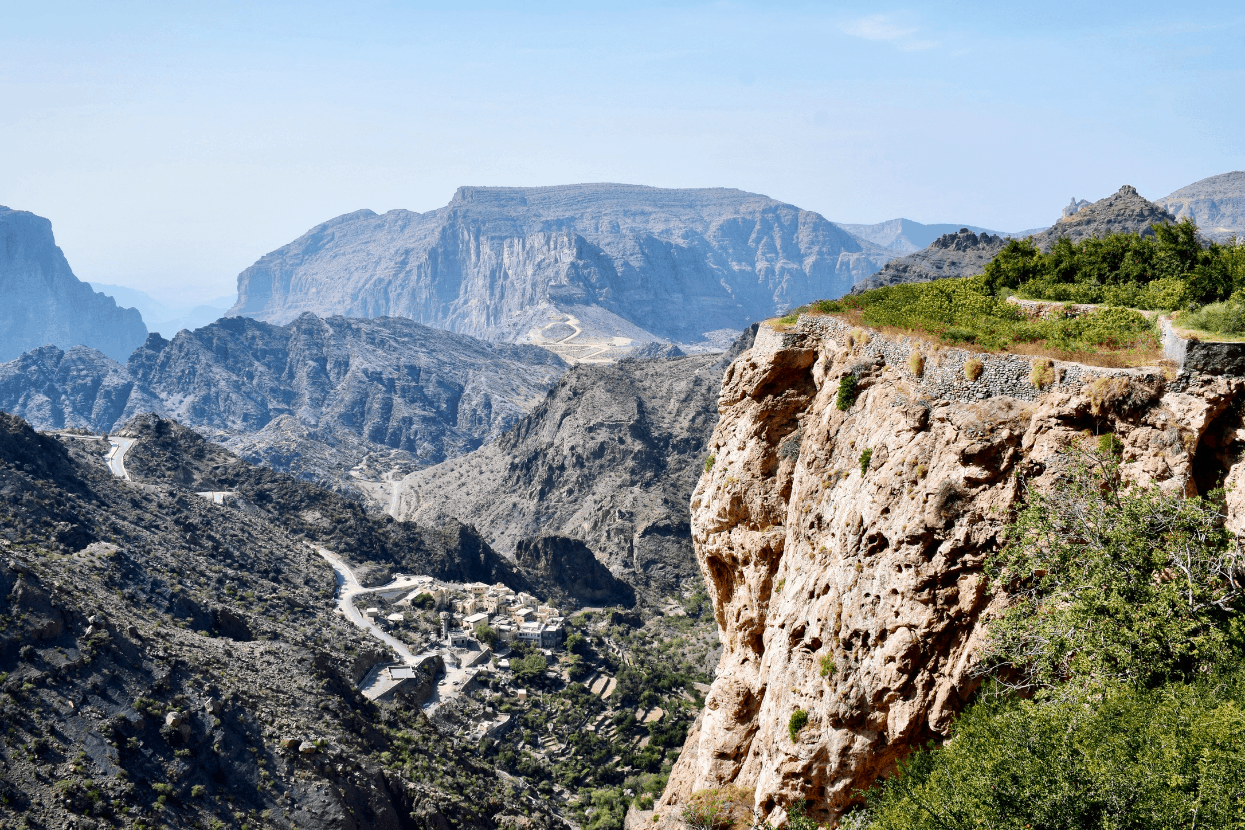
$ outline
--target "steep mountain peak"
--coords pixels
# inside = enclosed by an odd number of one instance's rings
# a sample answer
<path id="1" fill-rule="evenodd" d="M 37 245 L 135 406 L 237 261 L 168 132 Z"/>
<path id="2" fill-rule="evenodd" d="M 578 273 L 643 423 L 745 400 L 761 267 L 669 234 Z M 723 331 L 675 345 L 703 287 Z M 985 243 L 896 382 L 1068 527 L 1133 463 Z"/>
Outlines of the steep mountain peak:
<path id="1" fill-rule="evenodd" d="M 853 293 L 889 285 L 977 275 L 984 272 L 985 265 L 1007 244 L 1007 237 L 961 228 L 958 232 L 941 236 L 923 250 L 892 260 L 879 272 L 858 283 L 853 289 Z M 1090 237 L 1100 237 L 1115 233 L 1132 233 L 1151 234 L 1151 225 L 1176 222 L 1176 217 L 1161 206 L 1147 200 L 1131 185 L 1123 185 L 1116 193 L 1092 203 L 1073 199 L 1053 226 L 1030 237 L 1039 248 L 1048 252 L 1058 239 L 1066 237 L 1074 242 Z"/>
<path id="2" fill-rule="evenodd" d="M 1074 242 L 1091 237 L 1100 237 L 1115 233 L 1139 233 L 1145 235 L 1152 234 L 1151 225 L 1177 222 L 1177 218 L 1161 206 L 1146 199 L 1131 185 L 1123 185 L 1116 193 L 1063 216 L 1047 231 L 1033 237 L 1035 243 L 1044 250 L 1049 250 L 1057 239 L 1065 237 Z"/>
<path id="3" fill-rule="evenodd" d="M 145 337 L 147 331 L 137 310 L 119 308 L 112 298 L 97 293 L 74 275 L 61 249 L 56 245 L 50 220 L 25 211 L 0 206 L 0 293 L 6 300 L 0 308 L 0 361 L 12 359 L 33 348 L 53 344 L 63 349 L 80 344 L 98 349 L 114 359 L 123 360 Z"/>

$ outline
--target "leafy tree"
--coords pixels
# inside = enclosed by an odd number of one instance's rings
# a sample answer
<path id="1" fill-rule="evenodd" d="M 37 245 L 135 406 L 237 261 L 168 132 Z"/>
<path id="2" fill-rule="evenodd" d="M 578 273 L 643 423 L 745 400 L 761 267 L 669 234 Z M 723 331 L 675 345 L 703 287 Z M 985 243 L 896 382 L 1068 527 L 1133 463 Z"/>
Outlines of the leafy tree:
<path id="1" fill-rule="evenodd" d="M 1209 670 L 1231 653 L 1229 647 L 1242 598 L 1240 547 L 1224 527 L 1219 497 L 1189 498 L 1154 487 L 1124 486 L 1115 453 L 1074 448 L 1063 456 L 1068 471 L 1059 485 L 1043 491 L 1028 490 L 1028 502 L 1010 529 L 1009 544 L 992 562 L 996 584 L 1010 597 L 1009 609 L 992 625 L 982 668 L 1012 689 L 1053 691 L 1071 679 L 1153 683 Z"/>
<path id="2" fill-rule="evenodd" d="M 990 827 L 1041 830 L 1112 830 L 1128 828 L 1238 828 L 1245 820 L 1245 687 L 1240 673 L 1228 680 L 1166 685 L 1152 691 L 1117 685 L 1107 695 L 1085 692 L 1068 701 L 987 698 L 970 708 L 955 725 L 954 738 L 942 748 L 918 752 L 870 796 L 871 827 L 877 830 L 940 830 Z"/>
<path id="3" fill-rule="evenodd" d="M 499 633 L 485 623 L 481 623 L 476 625 L 473 632 L 476 639 L 480 642 L 491 647 L 495 645 L 500 639 Z"/>

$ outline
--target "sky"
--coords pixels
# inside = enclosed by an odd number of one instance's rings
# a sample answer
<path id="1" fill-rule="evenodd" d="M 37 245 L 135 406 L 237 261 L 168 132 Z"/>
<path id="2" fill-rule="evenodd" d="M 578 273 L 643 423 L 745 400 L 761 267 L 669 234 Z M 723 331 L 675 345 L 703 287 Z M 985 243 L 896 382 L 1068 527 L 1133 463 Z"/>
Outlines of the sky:
<path id="1" fill-rule="evenodd" d="M 1207 176 L 1245 167 L 1245 11 L 1239 4 L 1157 3 L 794 3 L 370 2 L 328 3 L 0 2 L 0 204 L 46 216 L 79 279 L 135 287 L 173 304 L 207 301 L 235 290 L 237 272 L 325 219 L 360 209 L 436 210 L 462 185 L 541 185 L 607 180 L 667 187 L 733 187 L 769 195 L 841 222 L 875 222 L 897 217 L 1013 231 L 1049 225 L 1071 197 L 1101 199 L 1127 182 L 1153 199 Z"/>

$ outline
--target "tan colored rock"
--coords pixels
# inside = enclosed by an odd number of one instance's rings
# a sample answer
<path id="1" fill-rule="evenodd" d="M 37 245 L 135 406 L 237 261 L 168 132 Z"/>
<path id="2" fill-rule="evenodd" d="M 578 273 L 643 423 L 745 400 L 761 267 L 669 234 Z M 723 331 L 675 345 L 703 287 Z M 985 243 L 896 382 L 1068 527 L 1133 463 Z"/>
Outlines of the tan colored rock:
<path id="1" fill-rule="evenodd" d="M 1058 468 L 1057 452 L 1073 441 L 1112 431 L 1123 443 L 1125 477 L 1190 493 L 1245 478 L 1245 466 L 1235 463 L 1245 439 L 1236 404 L 1245 390 L 1245 379 L 1193 376 L 1168 384 L 1159 370 L 1113 370 L 1056 362 L 1053 383 L 1040 392 L 1029 383 L 1030 358 L 937 350 L 917 377 L 907 360 L 919 344 L 875 334 L 864 343 L 831 318 L 803 318 L 793 332 L 762 327 L 755 345 L 727 369 L 719 403 L 721 418 L 709 446 L 715 460 L 691 500 L 693 540 L 714 604 L 724 650 L 715 680 L 656 811 L 661 826 L 675 826 L 680 807 L 694 790 L 731 784 L 753 790 L 760 816 L 781 824 L 787 804 L 805 797 L 818 820 L 834 820 L 867 787 L 919 743 L 942 737 L 978 683 L 972 672 L 988 619 L 996 610 L 982 567 L 1023 491 L 1018 472 L 1033 486 L 1048 486 Z M 835 407 L 840 379 L 849 371 L 857 376 L 859 397 L 846 412 Z M 787 724 L 797 709 L 809 718 L 793 744 Z M 1243 494 L 1229 499 L 1232 527 L 1241 526 Z M 982 360 L 984 372 L 970 383 L 962 370 L 968 359 Z M 868 469 L 862 474 L 861 453 L 871 450 Z"/>

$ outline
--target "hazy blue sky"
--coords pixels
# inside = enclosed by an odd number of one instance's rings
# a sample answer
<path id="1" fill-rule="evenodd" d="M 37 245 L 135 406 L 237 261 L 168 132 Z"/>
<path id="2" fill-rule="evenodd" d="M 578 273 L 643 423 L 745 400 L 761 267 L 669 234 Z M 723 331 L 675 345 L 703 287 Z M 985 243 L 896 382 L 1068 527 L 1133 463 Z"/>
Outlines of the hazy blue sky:
<path id="1" fill-rule="evenodd" d="M 326 218 L 361 208 L 430 210 L 446 203 L 458 185 L 535 185 L 615 180 L 671 187 L 730 186 L 771 195 L 846 223 L 899 217 L 1017 230 L 1051 223 L 1071 196 L 1098 199 L 1128 182 L 1153 199 L 1205 176 L 1245 167 L 1245 14 L 1239 4 L 1155 3 L 928 3 L 911 5 L 768 3 L 289 3 L 19 3 L 0 0 L 0 203 L 46 215 L 79 278 L 142 288 L 165 299 L 213 297 L 233 290 L 237 271 Z"/>

